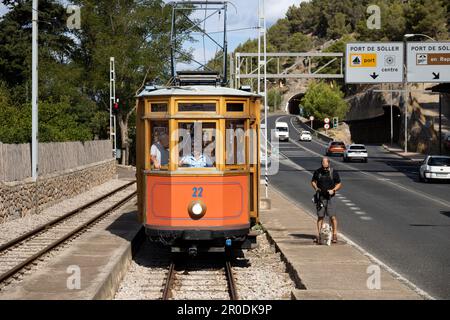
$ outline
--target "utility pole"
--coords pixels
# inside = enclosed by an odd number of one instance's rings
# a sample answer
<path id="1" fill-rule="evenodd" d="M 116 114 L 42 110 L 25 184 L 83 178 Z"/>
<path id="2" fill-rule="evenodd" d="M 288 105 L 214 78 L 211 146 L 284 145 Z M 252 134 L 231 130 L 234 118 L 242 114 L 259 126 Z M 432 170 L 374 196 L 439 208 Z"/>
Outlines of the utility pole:
<path id="1" fill-rule="evenodd" d="M 258 94 L 262 95 L 264 100 L 264 106 L 265 140 L 265 195 L 268 199 L 268 183 L 269 185 L 268 176 L 268 134 L 267 111 L 268 108 L 267 103 L 267 43 L 266 30 L 265 7 L 265 0 L 259 0 L 258 5 L 258 69 Z M 264 82 L 264 92 L 261 92 L 261 80 Z M 263 51 L 261 54 L 261 36 L 263 39 Z M 262 80 L 261 77 L 261 67 L 263 64 L 263 75 Z"/>
<path id="2" fill-rule="evenodd" d="M 37 181 L 38 173 L 38 0 L 33 0 L 32 3 L 32 179 L 35 183 Z"/>
<path id="3" fill-rule="evenodd" d="M 228 80 L 228 51 L 227 30 L 227 2 L 225 2 L 224 5 L 224 25 L 223 52 L 223 86 L 227 86 Z"/>

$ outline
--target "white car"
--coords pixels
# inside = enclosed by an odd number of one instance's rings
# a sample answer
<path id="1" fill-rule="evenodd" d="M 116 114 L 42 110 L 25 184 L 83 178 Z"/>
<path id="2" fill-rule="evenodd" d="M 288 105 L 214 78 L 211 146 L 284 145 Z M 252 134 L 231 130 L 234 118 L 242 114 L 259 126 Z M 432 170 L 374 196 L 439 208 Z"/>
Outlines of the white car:
<path id="1" fill-rule="evenodd" d="M 446 156 L 427 156 L 426 158 L 420 167 L 419 172 L 419 177 L 420 181 L 424 181 L 425 182 L 433 180 L 450 180 L 450 157 Z"/>
<path id="2" fill-rule="evenodd" d="M 365 145 L 361 144 L 351 144 L 346 149 L 343 156 L 343 161 L 346 162 L 354 160 L 360 160 L 367 163 L 368 161 L 368 153 L 366 148 Z"/>
<path id="3" fill-rule="evenodd" d="M 300 138 L 299 136 L 300 141 L 312 141 L 312 137 L 310 132 L 306 130 L 305 130 L 300 133 Z"/>
<path id="4" fill-rule="evenodd" d="M 285 122 L 276 122 L 275 127 L 275 136 L 280 140 L 284 141 L 288 141 L 289 139 L 289 127 L 287 123 Z"/>

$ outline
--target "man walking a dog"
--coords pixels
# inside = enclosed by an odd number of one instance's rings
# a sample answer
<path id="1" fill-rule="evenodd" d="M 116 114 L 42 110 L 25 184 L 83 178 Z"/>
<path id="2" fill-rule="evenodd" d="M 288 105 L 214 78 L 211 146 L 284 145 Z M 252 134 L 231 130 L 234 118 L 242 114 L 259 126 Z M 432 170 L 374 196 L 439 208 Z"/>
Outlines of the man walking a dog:
<path id="1" fill-rule="evenodd" d="M 317 224 L 318 232 L 318 236 L 315 240 L 315 242 L 320 243 L 320 234 L 324 220 L 326 215 L 330 218 L 333 230 L 332 243 L 337 243 L 337 222 L 334 202 L 332 198 L 334 197 L 336 193 L 341 187 L 341 181 L 338 172 L 330 167 L 330 160 L 325 156 L 322 160 L 322 166 L 314 172 L 311 184 L 316 193 L 316 203 L 318 219 Z"/>

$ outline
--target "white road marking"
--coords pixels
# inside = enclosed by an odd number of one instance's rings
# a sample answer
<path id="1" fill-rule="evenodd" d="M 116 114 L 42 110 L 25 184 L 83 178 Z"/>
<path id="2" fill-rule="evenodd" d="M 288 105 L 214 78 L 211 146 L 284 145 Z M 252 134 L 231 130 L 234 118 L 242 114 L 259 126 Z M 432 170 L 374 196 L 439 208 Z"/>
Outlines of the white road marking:
<path id="1" fill-rule="evenodd" d="M 361 216 L 360 219 L 363 220 L 368 221 L 373 220 L 373 218 L 365 216 Z"/>
<path id="2" fill-rule="evenodd" d="M 366 213 L 362 211 L 354 211 L 355 214 L 360 215 L 365 215 Z"/>
<path id="3" fill-rule="evenodd" d="M 348 244 L 356 249 L 360 252 L 370 260 L 381 267 L 395 278 L 410 288 L 419 295 L 425 299 L 432 300 L 436 299 L 425 291 L 421 289 L 416 285 L 390 267 L 386 264 L 370 253 L 365 249 L 353 241 L 346 235 L 338 231 L 338 235 Z M 302 211 L 303 210 L 315 220 L 317 219 L 317 215 L 311 211 L 306 207 L 301 206 Z M 279 192 L 289 201 L 295 206 L 299 206 L 289 195 Z"/>
<path id="4" fill-rule="evenodd" d="M 381 183 L 389 184 L 390 185 L 403 190 L 404 191 L 411 193 L 418 197 L 424 198 L 444 206 L 446 207 L 450 207 L 450 202 L 448 202 L 443 200 L 437 199 L 428 195 L 412 190 L 409 188 L 398 184 L 392 181 L 388 180 L 378 180 L 379 177 L 373 174 L 361 171 L 355 167 L 335 160 L 331 158 L 329 158 L 331 162 L 342 165 L 342 166 L 352 170 L 354 170 L 361 174 L 368 176 L 374 179 L 374 181 L 378 181 Z M 324 157 L 320 154 L 301 145 L 294 140 L 290 139 L 291 142 L 303 149 L 319 157 Z"/>
<path id="5" fill-rule="evenodd" d="M 358 207 L 351 207 L 348 209 L 355 211 L 359 211 L 362 209 Z"/>
<path id="6" fill-rule="evenodd" d="M 293 123 L 292 121 L 294 118 L 295 117 L 291 117 L 290 120 L 290 122 L 294 129 L 299 133 L 300 133 L 300 132 Z M 329 146 L 328 145 L 324 143 L 320 142 L 322 141 L 313 140 L 313 142 L 314 142 L 325 147 Z M 282 117 L 278 118 L 279 119 Z"/>
<path id="7" fill-rule="evenodd" d="M 351 200 L 348 200 L 344 199 L 340 201 L 347 203 L 351 202 Z"/>
<path id="8" fill-rule="evenodd" d="M 350 239 L 350 237 L 338 231 L 339 236 L 348 244 L 356 249 L 360 252 L 370 260 L 376 264 L 380 266 L 395 278 L 403 283 L 410 288 L 419 295 L 426 299 L 431 300 L 435 300 L 435 298 L 425 291 L 421 289 L 416 285 L 403 276 L 383 262 L 373 255 L 371 254 L 365 249 Z M 312 173 L 306 170 L 299 165 L 288 159 L 283 161 L 289 162 L 289 165 L 296 168 L 300 170 L 300 172 L 304 172 L 312 176 Z M 309 208 L 305 207 L 300 207 L 315 220 L 317 217 L 316 213 L 311 212 Z M 298 206 L 296 202 L 289 195 L 282 193 L 284 197 L 288 199 L 292 203 L 297 206 Z M 316 154 L 314 151 L 304 148 L 306 150 Z M 365 173 L 366 174 L 372 176 L 372 175 Z M 349 167 L 353 169 L 353 167 Z"/>

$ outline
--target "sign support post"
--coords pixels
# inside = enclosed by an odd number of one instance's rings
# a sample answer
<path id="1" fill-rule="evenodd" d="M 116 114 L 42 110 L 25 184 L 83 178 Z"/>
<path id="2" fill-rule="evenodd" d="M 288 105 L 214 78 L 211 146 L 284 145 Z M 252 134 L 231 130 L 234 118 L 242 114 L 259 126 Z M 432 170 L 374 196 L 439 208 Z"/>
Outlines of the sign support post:
<path id="1" fill-rule="evenodd" d="M 440 94 L 439 92 L 439 134 L 438 132 L 439 138 L 439 155 L 442 155 L 442 99 L 443 101 L 441 92 Z"/>
<path id="2" fill-rule="evenodd" d="M 390 141 L 391 147 L 393 144 L 393 91 L 393 87 L 391 84 L 390 100 Z"/>

